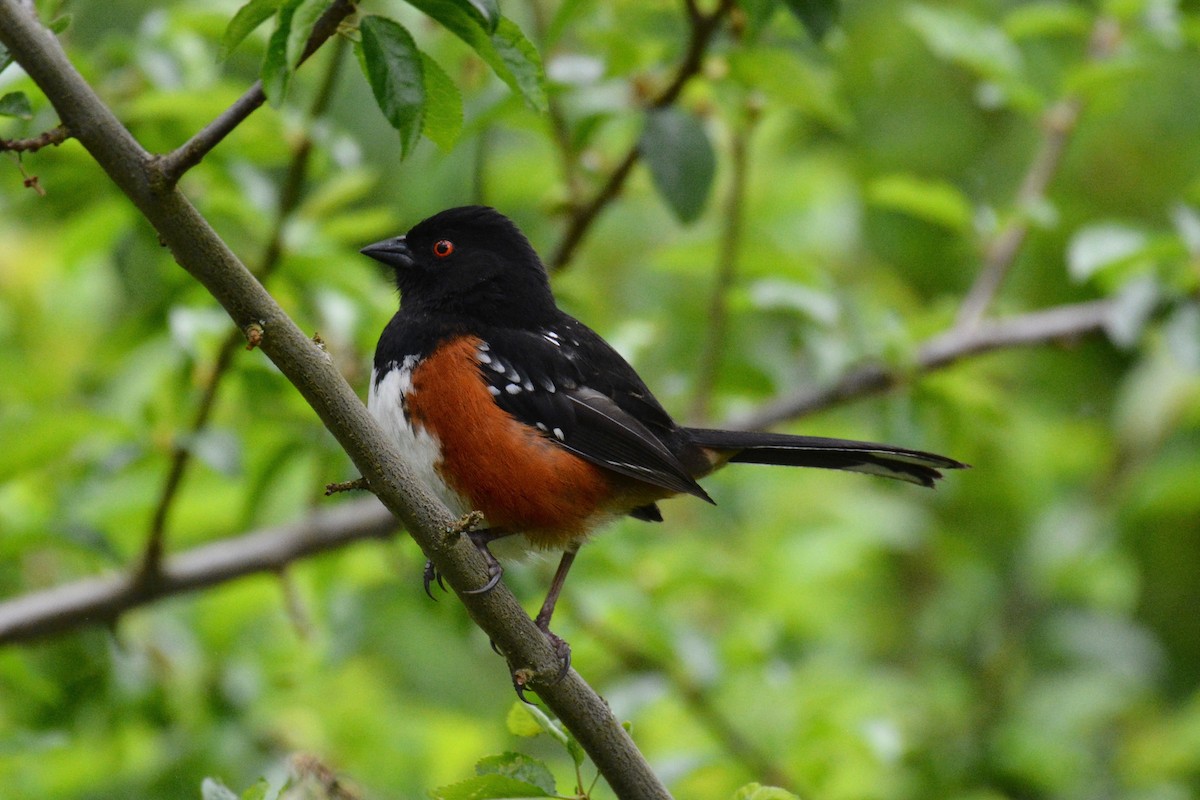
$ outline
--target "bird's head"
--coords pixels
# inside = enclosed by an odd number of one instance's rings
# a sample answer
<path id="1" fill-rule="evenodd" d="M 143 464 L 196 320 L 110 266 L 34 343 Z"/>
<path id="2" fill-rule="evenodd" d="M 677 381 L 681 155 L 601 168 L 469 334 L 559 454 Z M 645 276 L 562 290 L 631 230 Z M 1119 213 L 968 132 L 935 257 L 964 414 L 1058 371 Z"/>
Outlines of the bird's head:
<path id="1" fill-rule="evenodd" d="M 374 243 L 359 251 L 393 269 L 403 309 L 430 313 L 463 315 L 486 323 L 523 326 L 543 321 L 556 311 L 545 267 L 529 242 L 513 222 L 495 209 L 480 205 L 447 209 L 416 224 L 404 235 Z"/>

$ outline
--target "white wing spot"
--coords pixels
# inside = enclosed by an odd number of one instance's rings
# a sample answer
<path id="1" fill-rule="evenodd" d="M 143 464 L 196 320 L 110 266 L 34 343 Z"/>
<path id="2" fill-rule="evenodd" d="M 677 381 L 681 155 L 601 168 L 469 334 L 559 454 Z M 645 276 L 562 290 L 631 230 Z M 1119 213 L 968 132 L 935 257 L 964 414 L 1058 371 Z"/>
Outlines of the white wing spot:
<path id="1" fill-rule="evenodd" d="M 497 360 L 493 360 L 489 365 L 492 370 L 500 374 L 502 374 L 506 371 L 506 367 L 501 361 Z"/>
<path id="2" fill-rule="evenodd" d="M 561 428 L 555 427 L 552 432 L 553 434 L 558 440 L 562 441 L 566 440 L 564 434 Z"/>
<path id="3" fill-rule="evenodd" d="M 548 429 L 545 423 L 541 422 L 534 423 L 538 429 L 543 432 L 548 432 Z"/>
<path id="4" fill-rule="evenodd" d="M 534 390 L 534 386 L 531 380 L 527 379 L 522 383 L 522 388 L 526 391 L 532 392 Z"/>
<path id="5" fill-rule="evenodd" d="M 543 388 L 549 393 L 555 393 L 556 388 L 553 382 L 548 378 L 543 378 L 542 383 Z"/>
<path id="6" fill-rule="evenodd" d="M 492 363 L 492 358 L 487 353 L 482 350 L 479 350 L 476 355 L 477 360 L 481 363 L 486 365 Z"/>
<path id="7" fill-rule="evenodd" d="M 510 383 L 506 385 L 505 389 L 509 394 L 514 395 L 518 394 L 521 390 L 521 385 L 514 383 Z"/>
<path id="8" fill-rule="evenodd" d="M 490 385 L 487 387 L 490 394 L 494 397 L 499 396 L 501 393 L 500 389 L 494 386 Z"/>

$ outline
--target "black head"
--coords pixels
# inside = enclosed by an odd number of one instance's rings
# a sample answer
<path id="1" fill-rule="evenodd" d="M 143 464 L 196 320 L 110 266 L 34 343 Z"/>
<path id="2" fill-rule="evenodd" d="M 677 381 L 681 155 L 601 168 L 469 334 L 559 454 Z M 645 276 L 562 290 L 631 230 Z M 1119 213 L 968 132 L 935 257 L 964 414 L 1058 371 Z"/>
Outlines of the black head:
<path id="1" fill-rule="evenodd" d="M 359 252 L 393 268 L 403 310 L 466 316 L 490 324 L 524 326 L 548 320 L 556 312 L 546 270 L 530 243 L 512 221 L 494 209 L 482 206 L 468 206 L 445 210 L 415 225 L 407 234 L 367 246 Z"/>

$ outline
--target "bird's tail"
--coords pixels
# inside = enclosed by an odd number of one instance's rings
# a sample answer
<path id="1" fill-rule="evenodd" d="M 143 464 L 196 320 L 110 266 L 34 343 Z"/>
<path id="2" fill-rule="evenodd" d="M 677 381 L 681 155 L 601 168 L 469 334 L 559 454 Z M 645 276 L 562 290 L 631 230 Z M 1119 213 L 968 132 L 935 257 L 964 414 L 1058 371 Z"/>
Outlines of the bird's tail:
<path id="1" fill-rule="evenodd" d="M 717 455 L 719 463 L 726 462 L 825 468 L 859 472 L 901 480 L 933 488 L 936 480 L 942 477 L 941 470 L 967 468 L 966 464 L 939 455 L 887 445 L 842 439 L 769 433 L 690 428 L 686 430 L 695 443 Z"/>

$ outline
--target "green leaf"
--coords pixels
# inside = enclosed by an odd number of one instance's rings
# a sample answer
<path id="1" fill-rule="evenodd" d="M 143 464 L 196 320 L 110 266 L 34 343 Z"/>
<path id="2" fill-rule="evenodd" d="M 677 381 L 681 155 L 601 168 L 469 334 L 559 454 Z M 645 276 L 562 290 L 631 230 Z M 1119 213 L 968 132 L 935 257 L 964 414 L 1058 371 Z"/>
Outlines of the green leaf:
<path id="1" fill-rule="evenodd" d="M 1085 36 L 1092 26 L 1091 14 L 1085 8 L 1053 0 L 1048 2 L 1033 2 L 1018 5 L 1005 17 L 1003 23 L 1004 31 L 1011 37 L 1016 40 L 1057 36 Z"/>
<path id="2" fill-rule="evenodd" d="M 450 151 L 461 133 L 463 122 L 463 106 L 460 92 L 448 74 L 431 58 L 422 52 L 422 61 L 426 99 L 422 129 L 422 133 L 444 152 Z"/>
<path id="3" fill-rule="evenodd" d="M 866 195 L 871 204 L 960 232 L 969 229 L 973 214 L 970 202 L 958 188 L 944 181 L 927 179 L 907 174 L 892 174 L 874 180 L 868 185 Z"/>
<path id="4" fill-rule="evenodd" d="M 511 81 L 505 80 L 510 86 L 518 91 L 530 107 L 539 112 L 544 112 L 548 107 L 543 66 L 537 49 L 525 36 L 518 26 L 506 17 L 501 19 L 490 39 L 511 77 Z M 504 74 L 497 72 L 503 80 Z"/>
<path id="5" fill-rule="evenodd" d="M 265 779 L 260 779 L 244 791 L 240 796 L 240 800 L 266 800 L 271 787 L 269 782 Z"/>
<path id="6" fill-rule="evenodd" d="M 422 57 L 408 31 L 397 22 L 383 17 L 371 15 L 363 18 L 360 24 L 362 64 L 378 105 L 389 122 L 400 134 L 403 154 L 407 154 L 415 143 L 422 129 L 422 118 L 426 99 Z"/>
<path id="7" fill-rule="evenodd" d="M 750 783 L 740 788 L 733 796 L 733 800 L 799 800 L 798 796 L 788 791 L 778 787 L 766 786 L 756 783 Z"/>
<path id="8" fill-rule="evenodd" d="M 695 220 L 704 209 L 715 175 L 716 159 L 711 144 L 700 120 L 692 114 L 676 107 L 650 111 L 639 144 L 639 149 L 649 168 L 656 188 L 678 219 L 685 223 Z"/>
<path id="9" fill-rule="evenodd" d="M 784 0 L 785 5 L 792 14 L 796 16 L 815 41 L 820 42 L 838 20 L 840 9 L 838 0 Z"/>
<path id="10" fill-rule="evenodd" d="M 491 33 L 495 31 L 502 17 L 498 4 L 495 0 L 467 0 L 467 4 L 474 13 L 478 14 L 484 28 L 487 32 Z"/>
<path id="11" fill-rule="evenodd" d="M 50 31 L 55 34 L 60 34 L 70 27 L 74 17 L 70 14 L 64 14 L 52 20 L 47 26 Z"/>
<path id="12" fill-rule="evenodd" d="M 519 93 L 530 107 L 539 111 L 545 110 L 546 104 L 543 72 L 540 58 L 535 48 L 515 24 L 502 17 L 493 31 L 489 31 L 476 8 L 465 0 L 408 0 L 409 3 L 438 22 L 472 48 L 510 88 Z"/>
<path id="13" fill-rule="evenodd" d="M 529 710 L 524 703 L 516 700 L 510 708 L 506 718 L 506 726 L 509 732 L 517 736 L 528 738 L 536 737 L 544 732 L 542 726 Z"/>
<path id="14" fill-rule="evenodd" d="M 287 63 L 290 69 L 294 70 L 300 61 L 316 23 L 332 3 L 332 0 L 301 0 L 293 15 L 288 34 L 285 50 Z"/>
<path id="15" fill-rule="evenodd" d="M 7 93 L 0 97 L 0 116 L 14 117 L 28 120 L 32 118 L 32 108 L 29 100 L 25 93 L 20 91 Z"/>
<path id="16" fill-rule="evenodd" d="M 930 50 L 941 59 L 962 65 L 983 76 L 994 79 L 1010 79 L 1015 77 L 1021 66 L 1021 52 L 1001 29 L 960 10 L 936 8 L 914 4 L 908 8 L 906 15 L 907 22 L 922 38 Z"/>
<path id="17" fill-rule="evenodd" d="M 1077 282 L 1085 281 L 1106 268 L 1126 262 L 1138 256 L 1148 244 L 1148 236 L 1144 231 L 1118 223 L 1098 223 L 1081 228 L 1073 235 L 1067 247 L 1067 263 L 1069 276 Z"/>
<path id="18" fill-rule="evenodd" d="M 7 49 L 7 48 L 0 44 L 0 72 L 2 72 L 15 61 Z"/>
<path id="19" fill-rule="evenodd" d="M 516 800 L 520 798 L 531 798 L 552 796 L 536 785 L 504 775 L 489 774 L 474 777 L 458 783 L 436 789 L 431 793 L 434 800 Z"/>
<path id="20" fill-rule="evenodd" d="M 761 92 L 795 110 L 814 118 L 832 129 L 849 132 L 854 124 L 854 118 L 841 94 L 839 77 L 830 69 L 803 57 L 793 50 L 763 46 L 735 49 L 728 56 L 731 77 L 753 91 Z"/>
<path id="21" fill-rule="evenodd" d="M 286 94 L 293 71 L 287 60 L 287 44 L 293 15 L 301 0 L 286 0 L 278 13 L 278 25 L 269 40 L 261 72 L 261 77 L 264 93 L 272 107 L 279 107 Z"/>
<path id="22" fill-rule="evenodd" d="M 476 764 L 476 772 L 480 775 L 496 774 L 510 777 L 538 787 L 548 795 L 555 795 L 556 787 L 553 775 L 544 763 L 524 754 L 512 752 L 506 752 L 499 755 L 485 757 Z"/>
<path id="23" fill-rule="evenodd" d="M 238 46 L 243 41 L 264 22 L 277 12 L 283 0 L 250 0 L 241 7 L 230 21 L 222 35 L 219 53 L 219 60 L 226 60 Z"/>
<path id="24" fill-rule="evenodd" d="M 238 796 L 231 790 L 218 780 L 207 776 L 202 782 L 201 787 L 201 792 L 202 800 L 238 800 Z"/>

